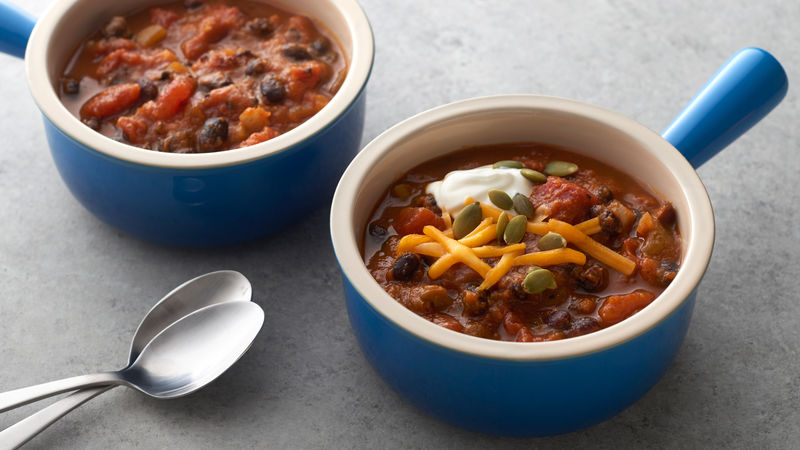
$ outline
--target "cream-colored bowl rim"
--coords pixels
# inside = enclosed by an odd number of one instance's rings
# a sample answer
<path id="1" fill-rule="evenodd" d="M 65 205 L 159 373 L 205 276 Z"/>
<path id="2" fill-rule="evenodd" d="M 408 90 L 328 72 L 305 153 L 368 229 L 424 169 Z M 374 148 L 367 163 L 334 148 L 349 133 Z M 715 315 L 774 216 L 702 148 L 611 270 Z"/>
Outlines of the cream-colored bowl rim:
<path id="1" fill-rule="evenodd" d="M 583 355 L 604 350 L 634 338 L 651 329 L 670 315 L 693 293 L 705 272 L 711 256 L 714 237 L 714 220 L 711 204 L 703 184 L 687 160 L 663 138 L 635 121 L 617 113 L 592 105 L 568 99 L 533 95 L 504 95 L 471 99 L 442 106 L 416 115 L 392 127 L 367 145 L 350 164 L 339 183 L 332 202 L 330 223 L 333 246 L 343 273 L 366 302 L 381 315 L 418 338 L 449 349 L 467 354 L 495 359 L 526 361 L 556 359 Z M 596 120 L 624 133 L 639 142 L 670 171 L 685 195 L 690 213 L 691 236 L 685 251 L 681 268 L 675 280 L 653 303 L 630 319 L 588 335 L 552 342 L 524 343 L 495 341 L 457 333 L 434 324 L 412 313 L 386 293 L 370 275 L 361 257 L 358 243 L 360 230 L 355 230 L 354 213 L 356 207 L 365 207 L 354 203 L 362 182 L 376 164 L 406 138 L 436 123 L 455 120 L 459 117 L 491 111 L 516 110 L 520 109 L 565 112 Z"/>
<path id="2" fill-rule="evenodd" d="M 69 112 L 59 99 L 48 76 L 47 63 L 47 49 L 60 18 L 76 4 L 86 0 L 60 0 L 53 3 L 36 24 L 29 39 L 25 55 L 25 63 L 28 82 L 35 101 L 44 115 L 64 133 L 84 145 L 106 155 L 133 163 L 164 168 L 197 169 L 227 166 L 249 162 L 287 150 L 321 132 L 340 118 L 357 98 L 365 87 L 373 64 L 374 50 L 373 35 L 366 15 L 355 0 L 333 0 L 329 2 L 340 10 L 346 21 L 353 43 L 353 51 L 349 64 L 348 73 L 340 89 L 328 104 L 311 118 L 291 131 L 265 142 L 245 148 L 204 154 L 176 154 L 146 150 L 118 142 L 88 128 Z"/>

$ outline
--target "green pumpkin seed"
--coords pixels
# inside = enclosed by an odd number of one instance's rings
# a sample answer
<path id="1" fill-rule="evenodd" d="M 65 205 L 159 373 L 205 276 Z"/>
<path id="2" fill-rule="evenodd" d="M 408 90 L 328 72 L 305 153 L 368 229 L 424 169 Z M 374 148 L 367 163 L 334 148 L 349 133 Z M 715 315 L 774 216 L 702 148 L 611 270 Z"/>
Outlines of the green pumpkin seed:
<path id="1" fill-rule="evenodd" d="M 578 167 L 576 164 L 568 162 L 560 161 L 552 161 L 547 164 L 545 169 L 545 173 L 549 175 L 562 177 L 570 175 L 578 171 Z"/>
<path id="2" fill-rule="evenodd" d="M 455 239 L 460 239 L 464 237 L 474 230 L 482 220 L 482 211 L 478 202 L 475 202 L 466 206 L 456 215 L 452 225 L 453 235 Z"/>
<path id="3" fill-rule="evenodd" d="M 538 294 L 548 289 L 553 289 L 558 288 L 553 274 L 549 270 L 537 267 L 533 267 L 523 281 L 523 287 L 526 292 L 532 294 Z"/>
<path id="4" fill-rule="evenodd" d="M 509 160 L 504 160 L 496 162 L 495 162 L 492 167 L 496 169 L 499 168 L 509 168 L 520 169 L 524 167 L 525 166 L 521 163 L 517 161 Z"/>
<path id="5" fill-rule="evenodd" d="M 566 247 L 566 241 L 564 237 L 557 233 L 549 232 L 541 237 L 538 242 L 537 245 L 540 250 L 551 250 L 558 249 Z"/>
<path id="6" fill-rule="evenodd" d="M 401 183 L 394 186 L 392 190 L 392 194 L 396 197 L 402 199 L 406 199 L 412 195 L 412 189 L 410 185 Z"/>
<path id="7" fill-rule="evenodd" d="M 509 245 L 519 243 L 524 236 L 527 226 L 527 218 L 523 215 L 518 215 L 511 219 L 506 226 L 503 235 L 504 241 Z"/>
<path id="8" fill-rule="evenodd" d="M 512 200 L 514 209 L 517 213 L 526 217 L 529 219 L 533 218 L 534 214 L 534 209 L 532 204 L 528 197 L 522 194 L 516 193 Z"/>
<path id="9" fill-rule="evenodd" d="M 507 213 L 503 212 L 498 218 L 496 226 L 497 235 L 496 236 L 498 242 L 502 244 L 504 241 L 504 233 L 509 222 L 509 218 Z"/>
<path id="10" fill-rule="evenodd" d="M 547 179 L 546 175 L 545 175 L 540 172 L 530 169 L 524 168 L 520 170 L 521 175 L 532 182 L 538 184 L 545 183 Z"/>
<path id="11" fill-rule="evenodd" d="M 513 203 L 511 197 L 505 192 L 501 190 L 496 189 L 488 190 L 488 196 L 491 202 L 500 209 L 507 210 L 511 209 L 513 207 Z"/>

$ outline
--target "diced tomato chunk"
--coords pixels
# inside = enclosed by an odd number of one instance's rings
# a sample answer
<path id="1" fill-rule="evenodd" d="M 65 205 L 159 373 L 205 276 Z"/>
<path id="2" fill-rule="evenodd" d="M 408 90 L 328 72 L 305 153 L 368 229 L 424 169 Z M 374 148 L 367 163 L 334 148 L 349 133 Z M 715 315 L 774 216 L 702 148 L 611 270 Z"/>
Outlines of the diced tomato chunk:
<path id="1" fill-rule="evenodd" d="M 503 319 L 503 326 L 506 332 L 510 335 L 516 335 L 522 328 L 526 328 L 524 321 L 518 315 L 513 312 L 508 312 Z"/>
<path id="2" fill-rule="evenodd" d="M 144 120 L 135 117 L 123 116 L 118 119 L 116 124 L 123 132 L 126 138 L 131 142 L 135 144 L 141 142 L 147 131 L 147 124 Z"/>
<path id="3" fill-rule="evenodd" d="M 101 119 L 119 113 L 123 111 L 132 105 L 138 100 L 140 93 L 140 86 L 136 83 L 127 83 L 112 86 L 97 94 L 88 100 L 81 108 L 80 113 L 81 117 L 92 117 Z"/>
<path id="4" fill-rule="evenodd" d="M 440 326 L 459 332 L 463 332 L 463 325 L 456 319 L 452 316 L 448 314 L 444 313 L 434 313 L 429 316 L 428 320 Z"/>
<path id="5" fill-rule="evenodd" d="M 196 82 L 193 78 L 187 77 L 177 77 L 167 85 L 156 100 L 155 107 L 152 112 L 152 117 L 157 120 L 164 120 L 178 113 L 183 104 L 193 93 L 196 87 Z"/>
<path id="6" fill-rule="evenodd" d="M 195 35 L 181 43 L 181 49 L 187 59 L 195 59 L 208 50 L 211 44 L 218 42 L 222 39 L 233 29 L 242 25 L 246 16 L 236 7 L 229 7 L 220 6 L 209 13 L 210 15 L 204 18 L 199 24 Z"/>
<path id="7" fill-rule="evenodd" d="M 401 210 L 398 215 L 393 224 L 394 229 L 399 235 L 417 234 L 421 234 L 425 225 L 432 225 L 440 229 L 444 228 L 444 220 L 429 209 L 422 207 L 406 207 Z"/>
<path id="8" fill-rule="evenodd" d="M 272 139 L 281 133 L 276 130 L 266 126 L 263 130 L 253 133 L 245 140 L 239 144 L 239 147 L 244 147 L 252 145 Z"/>
<path id="9" fill-rule="evenodd" d="M 530 197 L 531 201 L 536 208 L 542 206 L 548 210 L 548 217 L 563 221 L 571 224 L 575 224 L 588 218 L 589 208 L 599 203 L 597 199 L 591 192 L 575 183 L 559 177 L 550 176 L 545 184 L 538 185 Z"/>
<path id="10" fill-rule="evenodd" d="M 201 105 L 206 115 L 209 116 L 226 117 L 231 120 L 235 119 L 247 109 L 253 105 L 253 99 L 251 93 L 246 90 L 243 86 L 236 84 L 215 89 L 209 92 L 207 96 L 201 101 Z"/>
<path id="11" fill-rule="evenodd" d="M 643 290 L 637 290 L 631 293 L 622 295 L 614 295 L 607 297 L 599 309 L 598 312 L 602 325 L 605 327 L 615 324 L 631 316 L 651 303 L 656 297 L 653 293 Z"/>
<path id="12" fill-rule="evenodd" d="M 308 18 L 304 16 L 293 16 L 288 19 L 288 28 L 291 29 L 297 30 L 301 41 L 308 41 L 313 34 L 315 29 L 312 21 Z"/>
<path id="13" fill-rule="evenodd" d="M 149 11 L 150 21 L 154 24 L 159 25 L 166 29 L 175 21 L 178 20 L 179 16 L 176 12 L 160 8 L 153 8 Z"/>
<path id="14" fill-rule="evenodd" d="M 115 37 L 113 38 L 103 39 L 95 41 L 91 44 L 87 44 L 87 51 L 94 57 L 107 54 L 117 50 L 131 50 L 137 47 L 136 43 L 129 39 L 123 38 Z"/>
<path id="15" fill-rule="evenodd" d="M 300 65 L 295 66 L 289 69 L 288 80 L 287 97 L 295 101 L 300 101 L 306 92 L 315 88 L 319 82 L 327 73 L 328 66 L 322 62 L 318 61 L 307 61 Z"/>

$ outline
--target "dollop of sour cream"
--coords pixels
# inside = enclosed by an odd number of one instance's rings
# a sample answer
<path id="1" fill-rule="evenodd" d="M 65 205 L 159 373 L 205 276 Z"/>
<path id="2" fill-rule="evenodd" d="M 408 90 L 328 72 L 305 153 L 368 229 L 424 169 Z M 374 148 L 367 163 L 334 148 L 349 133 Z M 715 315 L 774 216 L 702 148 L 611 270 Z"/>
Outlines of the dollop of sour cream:
<path id="1" fill-rule="evenodd" d="M 463 170 L 458 170 L 450 172 L 440 181 L 429 183 L 426 188 L 426 192 L 433 195 L 438 205 L 453 215 L 462 209 L 466 198 L 471 197 L 480 202 L 489 203 L 488 191 L 494 189 L 502 190 L 512 197 L 518 192 L 528 197 L 533 189 L 533 183 L 521 175 L 520 170 L 511 168 L 494 168 L 490 166 L 482 166 L 473 169 Z"/>

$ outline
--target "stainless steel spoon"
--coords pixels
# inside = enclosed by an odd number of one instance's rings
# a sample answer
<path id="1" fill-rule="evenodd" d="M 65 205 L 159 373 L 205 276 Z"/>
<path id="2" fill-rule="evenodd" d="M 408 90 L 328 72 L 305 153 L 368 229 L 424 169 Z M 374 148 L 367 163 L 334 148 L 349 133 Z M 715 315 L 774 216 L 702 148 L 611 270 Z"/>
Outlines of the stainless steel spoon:
<path id="1" fill-rule="evenodd" d="M 215 379 L 236 361 L 249 347 L 263 324 L 263 311 L 256 304 L 249 302 L 234 302 L 212 305 L 195 312 L 177 321 L 155 337 L 142 351 L 133 364 L 117 372 L 109 372 L 75 377 L 0 394 L 0 412 L 58 393 L 85 387 L 112 384 L 123 384 L 137 389 L 151 396 L 159 398 L 173 398 L 191 393 Z"/>
<path id="2" fill-rule="evenodd" d="M 263 324 L 264 312 L 259 306 L 251 302 L 235 302 L 211 305 L 188 315 L 168 327 L 154 338 L 142 351 L 134 363 L 121 370 L 73 377 L 10 391 L 0 394 L 0 412 L 66 391 L 102 385 L 117 384 L 134 388 L 152 397 L 164 399 L 180 397 L 195 391 L 214 380 L 232 365 L 247 351 Z"/>
<path id="3" fill-rule="evenodd" d="M 248 279 L 238 272 L 225 270 L 213 272 L 197 277 L 182 284 L 163 297 L 147 314 L 137 328 L 132 341 L 128 361 L 128 365 L 133 364 L 143 348 L 159 333 L 173 323 L 185 316 L 204 307 L 214 304 L 241 301 L 251 301 L 252 289 Z M 72 410 L 102 393 L 116 386 L 115 385 L 85 389 L 75 392 L 0 432 L 0 442 L 12 448 L 17 448 L 25 443 Z"/>

